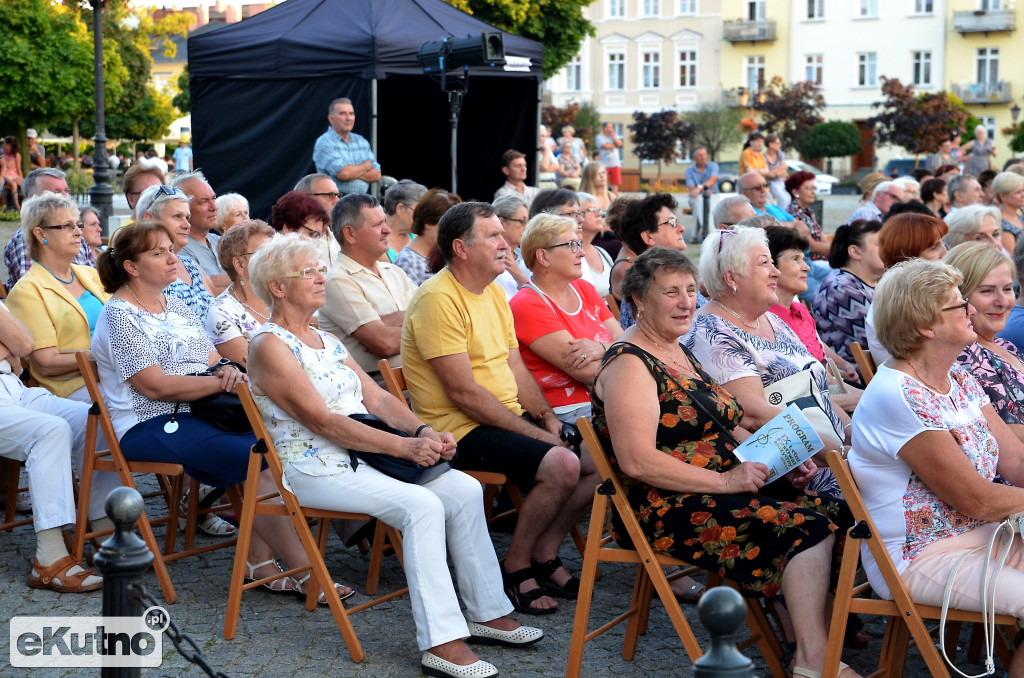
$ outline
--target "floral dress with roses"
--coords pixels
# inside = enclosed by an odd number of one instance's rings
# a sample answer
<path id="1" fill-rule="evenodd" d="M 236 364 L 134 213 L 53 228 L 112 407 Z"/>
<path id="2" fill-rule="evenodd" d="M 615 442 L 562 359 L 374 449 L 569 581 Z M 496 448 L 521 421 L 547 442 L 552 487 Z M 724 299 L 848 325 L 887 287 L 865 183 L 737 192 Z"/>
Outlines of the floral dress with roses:
<path id="1" fill-rule="evenodd" d="M 656 552 L 662 552 L 732 580 L 749 595 L 773 596 L 780 591 L 784 568 L 791 558 L 821 542 L 839 527 L 846 528 L 853 524 L 848 509 L 840 501 L 795 489 L 784 479 L 762 489 L 785 496 L 784 500 L 763 494 L 711 494 L 670 492 L 633 479 L 620 472 L 611 443 L 603 401 L 594 394 L 592 421 L 644 532 Z M 733 453 L 735 439 L 722 433 L 722 426 L 733 430 L 744 414 L 736 399 L 708 376 L 689 350 L 682 348 L 701 375 L 700 381 L 669 370 L 663 362 L 633 344 L 615 343 L 604 357 L 603 367 L 625 352 L 643 360 L 657 382 L 660 416 L 656 440 L 659 451 L 683 462 L 723 474 L 739 463 Z M 630 540 L 617 516 L 612 523 L 614 539 L 625 547 L 631 547 Z M 838 571 L 842 539 L 837 539 L 832 558 L 833 581 Z M 723 425 L 715 424 L 693 400 L 694 398 Z"/>

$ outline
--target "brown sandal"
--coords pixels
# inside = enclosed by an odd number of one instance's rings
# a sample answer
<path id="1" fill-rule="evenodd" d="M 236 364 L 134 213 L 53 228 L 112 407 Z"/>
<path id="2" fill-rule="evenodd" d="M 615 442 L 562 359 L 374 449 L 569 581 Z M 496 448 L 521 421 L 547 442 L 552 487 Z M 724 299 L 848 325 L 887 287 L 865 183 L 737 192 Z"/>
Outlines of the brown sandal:
<path id="1" fill-rule="evenodd" d="M 51 590 L 64 593 L 82 593 L 101 589 L 103 585 L 102 581 L 84 586 L 84 581 L 91 576 L 99 576 L 94 572 L 84 568 L 82 572 L 68 575 L 68 570 L 79 564 L 69 555 L 61 559 L 48 567 L 41 566 L 37 559 L 33 559 L 33 569 L 38 575 L 30 573 L 27 579 L 27 583 L 31 588 Z M 56 583 L 54 579 L 59 579 L 60 583 Z"/>

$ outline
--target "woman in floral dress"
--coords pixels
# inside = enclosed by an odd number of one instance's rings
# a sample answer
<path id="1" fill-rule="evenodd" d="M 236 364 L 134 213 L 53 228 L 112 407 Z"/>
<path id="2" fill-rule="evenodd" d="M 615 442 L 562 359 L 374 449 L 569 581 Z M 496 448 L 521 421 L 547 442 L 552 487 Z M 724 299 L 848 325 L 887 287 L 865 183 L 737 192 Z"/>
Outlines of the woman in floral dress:
<path id="1" fill-rule="evenodd" d="M 783 592 L 790 608 L 801 612 L 792 618 L 798 643 L 794 659 L 794 675 L 811 676 L 823 666 L 827 623 L 825 609 L 831 569 L 838 565 L 837 525 L 850 525 L 844 505 L 803 490 L 817 470 L 810 460 L 767 488 L 773 497 L 763 491 L 769 473 L 763 464 L 739 461 L 732 452 L 738 441 L 751 435 L 738 425 L 744 414 L 737 400 L 706 374 L 691 352 L 677 341 L 688 330 L 696 300 L 696 272 L 686 255 L 658 246 L 637 257 L 623 281 L 622 292 L 637 308 L 637 322 L 608 350 L 593 389 L 593 423 L 654 551 L 666 553 L 735 581 L 746 592 L 770 596 Z M 612 524 L 616 540 L 629 542 L 620 524 Z M 851 670 L 843 669 L 842 678 L 857 675 Z"/>

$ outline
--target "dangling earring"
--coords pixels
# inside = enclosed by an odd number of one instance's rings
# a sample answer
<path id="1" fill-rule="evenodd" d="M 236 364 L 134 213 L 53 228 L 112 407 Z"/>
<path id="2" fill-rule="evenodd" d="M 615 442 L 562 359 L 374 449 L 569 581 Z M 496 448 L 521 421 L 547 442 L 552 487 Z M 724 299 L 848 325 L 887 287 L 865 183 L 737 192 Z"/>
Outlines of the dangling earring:
<path id="1" fill-rule="evenodd" d="M 737 294 L 737 286 L 733 285 L 732 290 L 732 291 L 734 295 Z"/>
<path id="2" fill-rule="evenodd" d="M 49 244 L 48 243 L 48 239 L 46 238 L 44 238 L 43 243 L 45 245 Z"/>

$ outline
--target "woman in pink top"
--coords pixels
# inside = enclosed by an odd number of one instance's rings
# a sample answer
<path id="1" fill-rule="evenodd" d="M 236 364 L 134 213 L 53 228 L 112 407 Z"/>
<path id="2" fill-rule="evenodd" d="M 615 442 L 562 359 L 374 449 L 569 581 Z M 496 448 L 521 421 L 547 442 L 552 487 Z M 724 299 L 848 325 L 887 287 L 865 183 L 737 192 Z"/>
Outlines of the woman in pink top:
<path id="1" fill-rule="evenodd" d="M 572 424 L 581 416 L 590 416 L 590 387 L 606 350 L 623 330 L 593 286 L 582 279 L 583 246 L 575 220 L 542 212 L 529 221 L 521 245 L 521 250 L 525 264 L 532 272 L 533 282 L 523 287 L 510 301 L 522 358 L 540 386 L 559 419 Z"/>

